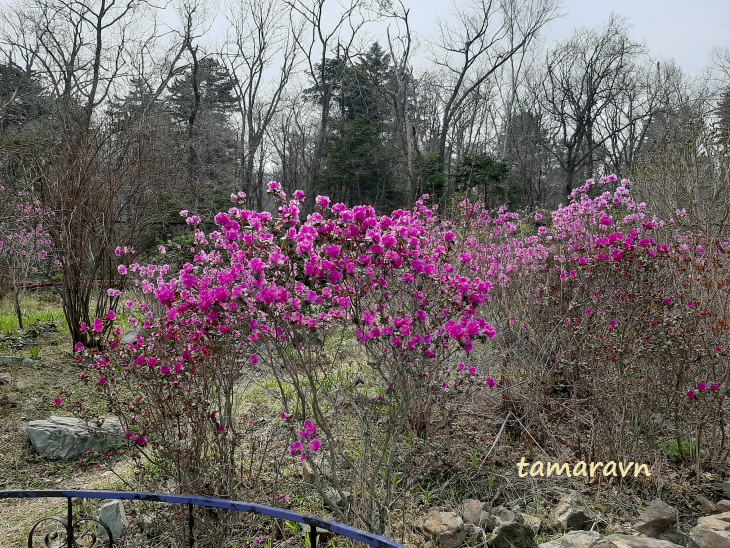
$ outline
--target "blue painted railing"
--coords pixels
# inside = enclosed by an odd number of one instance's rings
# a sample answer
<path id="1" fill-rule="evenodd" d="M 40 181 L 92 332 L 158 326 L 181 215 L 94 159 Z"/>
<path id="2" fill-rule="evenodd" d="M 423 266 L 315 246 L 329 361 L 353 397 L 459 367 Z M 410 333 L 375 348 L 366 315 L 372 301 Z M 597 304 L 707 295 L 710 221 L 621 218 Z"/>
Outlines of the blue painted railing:
<path id="1" fill-rule="evenodd" d="M 131 500 L 183 505 L 188 506 L 187 529 L 188 543 L 191 548 L 195 546 L 195 523 L 193 507 L 210 508 L 256 514 L 309 526 L 308 539 L 311 548 L 316 548 L 317 544 L 318 528 L 369 546 L 381 548 L 405 548 L 404 546 L 381 536 L 359 530 L 349 526 L 332 521 L 289 511 L 284 509 L 257 504 L 217 498 L 122 491 L 84 490 L 0 490 L 0 499 L 19 498 L 67 498 L 67 516 L 65 520 L 57 517 L 45 518 L 34 525 L 28 537 L 28 548 L 33 548 L 33 534 L 36 527 L 43 521 L 52 520 L 61 524 L 66 531 L 66 541 L 64 546 L 71 548 L 77 547 L 74 537 L 74 520 L 72 510 L 72 499 Z M 94 522 L 103 527 L 107 535 L 106 545 L 112 548 L 114 540 L 107 525 L 93 518 L 81 518 L 76 521 Z M 98 539 L 94 537 L 90 546 L 95 546 Z"/>

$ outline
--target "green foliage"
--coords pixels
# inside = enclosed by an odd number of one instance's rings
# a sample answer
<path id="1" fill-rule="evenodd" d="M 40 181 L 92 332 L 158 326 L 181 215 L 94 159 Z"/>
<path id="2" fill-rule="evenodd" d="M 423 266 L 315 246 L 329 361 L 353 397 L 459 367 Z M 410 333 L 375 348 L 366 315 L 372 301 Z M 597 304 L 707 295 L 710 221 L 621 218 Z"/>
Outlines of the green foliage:
<path id="1" fill-rule="evenodd" d="M 507 163 L 488 154 L 480 153 L 480 154 L 464 156 L 458 164 L 452 175 L 454 179 L 454 185 L 457 192 L 463 192 L 475 188 L 479 189 L 485 204 L 488 207 L 520 201 L 520 190 L 511 184 L 510 176 L 510 169 Z"/>
<path id="2" fill-rule="evenodd" d="M 682 447 L 681 453 L 676 439 L 672 439 L 667 441 L 660 443 L 660 447 L 666 456 L 674 463 L 680 463 L 683 459 L 682 454 L 684 454 L 684 459 L 691 459 L 694 452 L 694 445 L 687 441 L 682 441 L 681 447 Z"/>

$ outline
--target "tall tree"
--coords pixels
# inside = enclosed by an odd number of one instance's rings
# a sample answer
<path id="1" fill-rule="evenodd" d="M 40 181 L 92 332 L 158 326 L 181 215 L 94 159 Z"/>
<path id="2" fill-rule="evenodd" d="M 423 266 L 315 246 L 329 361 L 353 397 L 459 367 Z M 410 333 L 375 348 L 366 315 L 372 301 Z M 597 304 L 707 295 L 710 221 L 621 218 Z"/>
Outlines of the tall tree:
<path id="1" fill-rule="evenodd" d="M 441 113 L 437 150 L 440 171 L 446 170 L 448 162 L 448 141 L 452 125 L 461 109 L 474 93 L 481 89 L 486 81 L 516 54 L 529 46 L 541 28 L 556 16 L 557 3 L 552 0 L 508 1 L 476 0 L 464 7 L 456 10 L 456 22 L 452 25 L 441 25 L 438 44 L 432 53 L 433 62 L 441 68 L 443 81 Z"/>
<path id="2" fill-rule="evenodd" d="M 628 119 L 621 118 L 617 127 L 602 135 L 599 130 L 600 121 L 611 107 L 618 104 L 638 56 L 644 52 L 643 48 L 630 40 L 623 21 L 612 16 L 605 27 L 599 31 L 582 29 L 547 54 L 545 74 L 537 76 L 539 80 L 533 87 L 539 91 L 536 98 L 545 114 L 551 138 L 546 143 L 549 151 L 564 171 L 566 193 L 570 194 L 581 171 L 588 178 L 594 176 L 594 165 L 598 152 L 614 132 L 621 131 L 646 114 L 642 112 L 623 113 Z"/>
<path id="3" fill-rule="evenodd" d="M 255 169 L 257 156 L 261 154 L 268 128 L 280 108 L 283 95 L 298 61 L 297 40 L 301 39 L 302 25 L 287 17 L 288 5 L 282 0 L 263 3 L 254 0 L 238 0 L 229 5 L 228 19 L 233 31 L 227 40 L 223 57 L 233 79 L 237 100 L 238 113 L 241 121 L 240 156 L 241 166 L 239 180 L 241 187 L 250 197 L 251 207 L 263 208 L 263 169 Z M 265 79 L 268 74 L 274 75 L 270 80 Z"/>

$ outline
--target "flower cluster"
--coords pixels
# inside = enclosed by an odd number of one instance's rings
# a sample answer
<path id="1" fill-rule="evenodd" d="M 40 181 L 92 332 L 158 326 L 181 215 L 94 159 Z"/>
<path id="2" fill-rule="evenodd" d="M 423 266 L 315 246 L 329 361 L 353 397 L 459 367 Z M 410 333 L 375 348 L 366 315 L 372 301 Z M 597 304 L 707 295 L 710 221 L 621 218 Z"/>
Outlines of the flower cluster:
<path id="1" fill-rule="evenodd" d="M 317 432 L 317 426 L 309 420 L 304 421 L 304 429 L 299 432 L 299 440 L 290 445 L 289 450 L 291 455 L 299 455 L 302 461 L 306 460 L 307 454 L 319 452 L 321 445 L 320 440 L 314 437 Z"/>

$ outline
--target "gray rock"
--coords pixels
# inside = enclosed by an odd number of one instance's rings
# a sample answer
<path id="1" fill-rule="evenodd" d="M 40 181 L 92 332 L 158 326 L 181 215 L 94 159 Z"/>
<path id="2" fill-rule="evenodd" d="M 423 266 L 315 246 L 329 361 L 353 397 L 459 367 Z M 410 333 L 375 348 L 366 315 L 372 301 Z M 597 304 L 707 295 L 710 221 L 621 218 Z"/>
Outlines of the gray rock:
<path id="1" fill-rule="evenodd" d="M 589 510 L 584 502 L 576 492 L 570 492 L 563 496 L 553 510 L 553 518 L 555 528 L 560 529 L 566 532 L 574 530 L 589 529 L 592 523 Z"/>
<path id="2" fill-rule="evenodd" d="M 559 541 L 551 541 L 547 542 L 541 543 L 537 545 L 537 548 L 560 548 L 560 545 L 561 546 Z"/>
<path id="3" fill-rule="evenodd" d="M 718 511 L 722 513 L 730 511 L 730 500 L 724 499 L 723 499 L 718 502 L 716 506 Z"/>
<path id="4" fill-rule="evenodd" d="M 513 522 L 500 525 L 494 530 L 494 535 L 488 544 L 494 548 L 531 548 L 534 544 L 534 534 L 531 528 L 521 523 L 516 522 Z"/>
<path id="5" fill-rule="evenodd" d="M 523 518 L 521 513 L 514 511 L 502 506 L 493 508 L 490 512 L 494 518 L 496 522 L 497 527 L 508 524 L 513 523 L 523 523 Z"/>
<path id="6" fill-rule="evenodd" d="M 623 548 L 683 548 L 682 546 L 669 541 L 642 536 L 634 536 L 622 534 L 612 534 L 598 543 L 593 548 Z M 600 546 L 602 542 L 605 546 Z"/>
<path id="7" fill-rule="evenodd" d="M 568 531 L 560 540 L 560 548 L 590 548 L 598 541 L 602 539 L 601 534 L 596 531 Z"/>
<path id="8" fill-rule="evenodd" d="M 52 416 L 47 420 L 39 420 L 31 421 L 25 426 L 25 430 L 37 452 L 41 457 L 53 460 L 64 459 L 77 459 L 88 451 L 99 453 L 125 443 L 125 439 L 119 421 L 111 419 L 105 420 L 102 425 L 88 424 L 78 418 Z"/>
<path id="9" fill-rule="evenodd" d="M 437 508 L 429 511 L 427 515 L 420 518 L 416 521 L 416 528 L 436 542 L 440 548 L 458 548 L 465 539 L 467 534 L 462 517 L 453 512 L 442 511 Z"/>
<path id="10" fill-rule="evenodd" d="M 329 487 L 323 490 L 324 502 L 325 506 L 333 510 L 346 510 L 354 501 L 353 496 L 351 493 L 345 490 L 339 490 L 335 488 Z"/>
<path id="11" fill-rule="evenodd" d="M 0 372 L 0 385 L 7 384 L 9 384 L 12 380 L 10 373 L 6 372 Z"/>
<path id="12" fill-rule="evenodd" d="M 123 336 L 120 341 L 120 344 L 124 344 L 127 345 L 136 343 L 138 334 L 141 332 L 134 328 L 130 328 Z"/>
<path id="13" fill-rule="evenodd" d="M 717 506 L 711 501 L 707 498 L 702 495 L 695 495 L 694 497 L 698 504 L 700 511 L 707 513 L 717 513 Z"/>
<path id="14" fill-rule="evenodd" d="M 123 536 L 129 525 L 122 501 L 109 501 L 101 507 L 98 514 L 98 519 L 104 523 L 109 529 L 115 543 Z M 99 527 L 99 536 L 105 540 L 107 536 L 106 531 L 103 527 Z"/>
<path id="15" fill-rule="evenodd" d="M 11 357 L 4 356 L 0 357 L 0 365 L 18 365 L 18 366 L 23 364 L 23 361 L 27 358 L 19 357 Z"/>
<path id="16" fill-rule="evenodd" d="M 724 495 L 726 498 L 730 499 L 730 480 L 724 482 L 722 486 Z"/>
<path id="17" fill-rule="evenodd" d="M 697 522 L 697 526 L 718 531 L 730 531 L 730 511 L 709 516 L 700 517 Z"/>
<path id="18" fill-rule="evenodd" d="M 497 523 L 495 517 L 488 511 L 489 507 L 489 503 L 482 503 L 481 501 L 473 499 L 468 499 L 464 501 L 464 508 L 462 513 L 462 517 L 465 524 L 473 525 L 486 531 L 490 532 L 496 527 Z"/>
<path id="19" fill-rule="evenodd" d="M 677 521 L 677 512 L 675 508 L 660 500 L 654 500 L 640 515 L 637 522 L 634 527 L 638 531 L 650 537 L 657 537 L 675 526 Z"/>
<path id="20" fill-rule="evenodd" d="M 726 548 L 730 547 L 730 531 L 720 531 L 714 530 L 698 525 L 691 530 L 689 536 L 690 539 L 689 548 Z"/>

